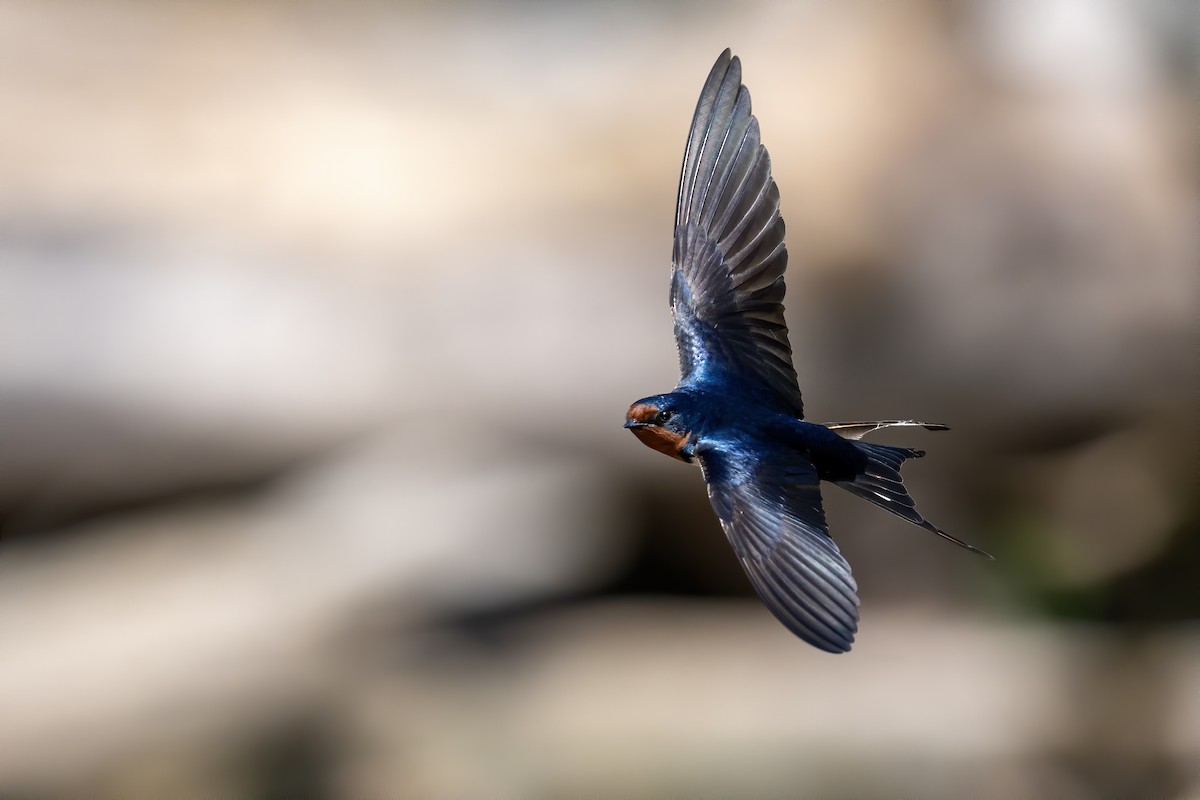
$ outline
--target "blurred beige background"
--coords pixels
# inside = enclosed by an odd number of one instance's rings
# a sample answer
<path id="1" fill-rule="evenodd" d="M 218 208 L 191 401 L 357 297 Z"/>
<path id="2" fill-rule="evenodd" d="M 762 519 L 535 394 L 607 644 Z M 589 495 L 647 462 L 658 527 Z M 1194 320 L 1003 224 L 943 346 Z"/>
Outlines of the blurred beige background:
<path id="1" fill-rule="evenodd" d="M 0 717 L 0 796 L 413 798 L 656 797 L 1186 798 L 1200 796 L 1200 557 L 1195 362 L 1200 291 L 1196 263 L 1197 6 L 1182 0 L 1001 0 L 773 3 L 154 3 L 17 0 L 0 4 Z M 656 456 L 619 427 L 629 401 L 673 386 L 677 367 L 666 297 L 675 183 L 690 114 L 711 61 L 728 45 L 740 56 L 781 190 L 791 249 L 787 310 L 806 406 L 813 420 L 914 417 L 951 424 L 952 434 L 900 433 L 886 440 L 931 451 L 906 472 L 927 516 L 999 557 L 987 564 L 831 487 L 825 493 L 831 528 L 859 577 L 863 619 L 855 651 L 833 658 L 795 641 L 753 597 L 709 509 L 699 473 Z"/>

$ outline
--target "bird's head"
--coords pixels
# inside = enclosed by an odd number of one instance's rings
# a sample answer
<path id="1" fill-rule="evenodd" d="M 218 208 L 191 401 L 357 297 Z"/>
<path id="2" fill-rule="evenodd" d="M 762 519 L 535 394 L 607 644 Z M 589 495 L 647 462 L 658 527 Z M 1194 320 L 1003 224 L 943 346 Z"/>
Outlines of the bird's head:
<path id="1" fill-rule="evenodd" d="M 644 444 L 657 451 L 688 463 L 692 461 L 695 445 L 693 437 L 692 412 L 691 405 L 683 395 L 673 393 L 648 397 L 637 401 L 629 408 L 624 425 Z"/>

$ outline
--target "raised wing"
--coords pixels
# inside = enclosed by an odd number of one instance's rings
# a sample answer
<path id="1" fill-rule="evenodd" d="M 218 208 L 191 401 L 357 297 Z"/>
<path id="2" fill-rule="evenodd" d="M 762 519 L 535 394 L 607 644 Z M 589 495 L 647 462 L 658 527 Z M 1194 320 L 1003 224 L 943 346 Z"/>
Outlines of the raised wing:
<path id="1" fill-rule="evenodd" d="M 827 531 L 815 467 L 801 457 L 781 466 L 757 463 L 748 455 L 709 446 L 698 453 L 708 486 L 711 503 L 735 552 L 760 598 L 785 626 L 804 641 L 826 652 L 839 653 L 850 650 L 857 628 L 859 602 L 851 570 Z"/>
<path id="2" fill-rule="evenodd" d="M 749 92 L 741 83 L 741 63 L 725 49 L 708 76 L 696 107 L 684 157 L 676 212 L 671 300 L 682 373 L 681 386 L 714 383 L 733 385 L 799 418 L 803 408 L 783 314 L 784 278 L 787 256 L 777 187 L 772 177 L 768 153 L 760 141 L 758 121 L 752 116 Z"/>

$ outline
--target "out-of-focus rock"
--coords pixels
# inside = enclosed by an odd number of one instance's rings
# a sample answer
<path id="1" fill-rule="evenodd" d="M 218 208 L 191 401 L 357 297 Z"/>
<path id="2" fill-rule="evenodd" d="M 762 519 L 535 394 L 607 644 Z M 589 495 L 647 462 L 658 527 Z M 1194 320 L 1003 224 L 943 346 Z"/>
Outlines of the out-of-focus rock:
<path id="1" fill-rule="evenodd" d="M 569 459 L 513 467 L 503 444 L 480 432 L 472 454 L 439 451 L 436 430 L 367 442 L 297 476 L 261 496 L 232 503 L 157 511 L 92 525 L 64 546 L 8 552 L 0 569 L 0 703 L 6 710 L 0 726 L 0 786 L 19 786 L 85 779 L 97 768 L 155 742 L 215 736 L 275 718 L 332 679 L 341 650 L 370 617 L 387 608 L 390 635 L 450 614 L 509 605 L 594 582 L 612 570 L 617 553 L 596 531 L 620 523 L 620 509 L 597 498 L 594 468 Z"/>
<path id="2" fill-rule="evenodd" d="M 267 476 L 387 419 L 399 400 L 397 374 L 401 361 L 390 344 L 385 310 L 325 279 L 257 268 L 243 252 L 215 252 L 203 247 L 138 245 L 125 230 L 121 235 L 11 237 L 0 248 L 0 451 L 0 499 L 10 506 L 10 524 L 17 529 L 55 521 L 56 508 L 132 501 L 189 488 Z"/>
<path id="3" fill-rule="evenodd" d="M 1073 674 L 1104 647 L 1094 631 L 981 625 L 947 618 L 909 617 L 875 609 L 852 656 L 828 658 L 773 635 L 774 620 L 749 604 L 716 604 L 706 609 L 675 604 L 624 603 L 554 615 L 507 632 L 502 665 L 477 672 L 468 642 L 430 671 L 413 658 L 399 678 L 378 674 L 355 683 L 343 725 L 364 756 L 347 764 L 338 784 L 345 795 L 374 794 L 388 787 L 409 787 L 422 796 L 451 797 L 482 792 L 514 797 L 594 793 L 606 796 L 637 796 L 651 785 L 661 795 L 832 796 L 1013 797 L 1053 788 L 1056 796 L 1085 797 L 1090 790 L 1067 771 L 1037 770 L 1040 753 L 1070 746 Z M 1162 685 L 1167 703 L 1179 703 L 1195 684 L 1190 676 L 1167 671 Z M 412 747 L 413 759 L 398 763 L 368 755 Z M 1193 736 L 1179 753 L 1200 748 Z M 979 780 L 983 763 L 992 779 Z"/>

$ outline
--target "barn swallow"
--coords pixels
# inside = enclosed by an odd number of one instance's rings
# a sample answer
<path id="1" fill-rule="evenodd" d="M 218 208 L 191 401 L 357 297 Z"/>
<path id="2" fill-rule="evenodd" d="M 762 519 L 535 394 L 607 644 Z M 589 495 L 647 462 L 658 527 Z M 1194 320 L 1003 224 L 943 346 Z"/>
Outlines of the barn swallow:
<path id="1" fill-rule="evenodd" d="M 670 298 L 682 377 L 674 391 L 637 400 L 627 411 L 625 426 L 647 447 L 702 468 L 711 504 L 733 549 L 757 593 L 776 618 L 803 641 L 832 654 L 849 651 L 857 631 L 859 599 L 851 569 L 830 536 L 823 511 L 819 481 L 830 482 L 964 548 L 990 558 L 988 554 L 938 529 L 918 512 L 899 475 L 904 460 L 925 456 L 923 451 L 860 441 L 865 434 L 898 425 L 945 431 L 948 426 L 904 420 L 822 424 L 806 422 L 784 316 L 786 250 L 777 189 L 747 88 L 741 82 L 741 62 L 726 49 L 715 63 L 700 94 L 686 144 L 676 206 Z"/>

